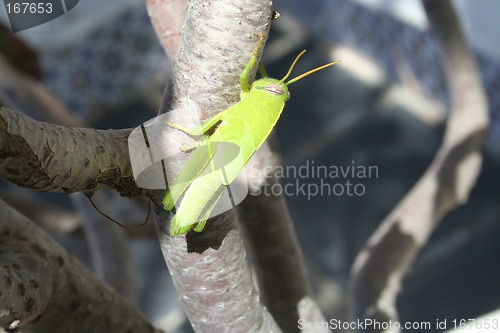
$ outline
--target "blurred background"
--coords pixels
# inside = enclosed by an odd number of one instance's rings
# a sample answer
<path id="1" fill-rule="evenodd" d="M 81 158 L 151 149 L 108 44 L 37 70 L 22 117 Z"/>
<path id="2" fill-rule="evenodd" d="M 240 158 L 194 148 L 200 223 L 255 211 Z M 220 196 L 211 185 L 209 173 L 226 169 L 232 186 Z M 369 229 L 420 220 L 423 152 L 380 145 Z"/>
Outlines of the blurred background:
<path id="1" fill-rule="evenodd" d="M 429 164 L 441 143 L 449 100 L 436 45 L 428 31 L 426 16 L 418 0 L 274 0 L 281 17 L 273 23 L 263 62 L 270 76 L 282 77 L 297 54 L 303 49 L 309 50 L 293 72 L 300 73 L 340 58 L 342 63 L 291 85 L 291 98 L 275 131 L 283 166 L 317 165 L 343 167 L 351 166 L 376 167 L 378 174 L 368 178 L 322 179 L 313 176 L 300 180 L 307 184 L 344 183 L 348 180 L 366 190 L 360 195 L 315 195 L 307 197 L 299 192 L 286 196 L 306 260 L 314 291 L 327 319 L 348 319 L 346 291 L 349 271 L 355 256 L 376 227 L 419 178 Z M 42 25 L 15 34 L 11 34 L 4 6 L 0 8 L 0 52 L 7 63 L 31 80 L 37 80 L 86 126 L 105 129 L 134 127 L 156 116 L 169 74 L 170 66 L 152 28 L 143 0 L 80 0 L 77 6 L 65 15 Z M 493 0 L 476 1 L 454 1 L 470 46 L 476 55 L 490 104 L 491 125 L 485 146 L 483 170 L 468 203 L 445 218 L 421 253 L 404 283 L 397 302 L 401 321 L 430 321 L 475 318 L 482 315 L 500 317 L 500 177 L 499 173 L 500 115 L 500 45 L 498 41 L 500 2 Z M 125 292 L 157 326 L 172 332 L 191 332 L 161 255 L 153 224 L 129 232 L 121 229 L 94 212 L 88 202 L 77 195 L 69 196 L 25 190 L 1 180 L 1 197 L 40 224 L 74 254 L 101 275 L 106 274 L 97 261 L 95 229 L 86 225 L 90 219 L 100 226 L 104 224 L 125 241 L 133 262 L 127 264 Z M 145 219 L 147 207 L 146 201 L 126 199 L 107 191 L 94 199 L 101 210 L 121 221 L 136 225 Z M 38 120 L 48 119 L 42 112 L 8 89 L 9 76 L 3 66 L 0 70 L 0 104 L 26 113 Z M 295 189 L 296 178 L 283 176 L 281 183 Z"/>

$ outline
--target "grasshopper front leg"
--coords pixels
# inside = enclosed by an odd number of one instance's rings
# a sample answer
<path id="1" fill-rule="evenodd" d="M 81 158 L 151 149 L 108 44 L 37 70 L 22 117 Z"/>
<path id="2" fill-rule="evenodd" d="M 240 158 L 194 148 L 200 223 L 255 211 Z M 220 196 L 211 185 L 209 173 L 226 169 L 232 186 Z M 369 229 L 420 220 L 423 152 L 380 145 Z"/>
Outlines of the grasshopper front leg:
<path id="1" fill-rule="evenodd" d="M 168 126 L 174 128 L 187 134 L 191 136 L 200 136 L 204 134 L 220 121 L 222 120 L 224 116 L 223 112 L 220 112 L 210 118 L 200 125 L 192 129 L 189 128 L 180 124 L 170 122 L 166 121 L 165 122 Z"/>
<path id="2" fill-rule="evenodd" d="M 203 135 L 212 128 L 219 122 L 223 119 L 224 115 L 222 111 L 207 120 L 199 126 L 193 129 L 191 129 L 180 124 L 175 123 L 166 121 L 165 122 L 168 126 L 176 129 L 191 136 L 199 136 Z M 179 147 L 181 151 L 189 151 L 199 147 L 203 141 L 197 141 L 193 144 L 188 146 Z"/>
<path id="3" fill-rule="evenodd" d="M 245 68 L 240 75 L 240 82 L 241 90 L 246 93 L 250 91 L 251 86 L 249 83 L 249 74 L 251 70 L 254 66 L 257 60 L 259 51 L 263 47 L 264 41 L 264 35 L 259 33 L 259 41 L 253 52 L 249 62 Z M 267 74 L 262 64 L 263 63 L 259 63 L 259 69 L 263 77 L 267 77 Z"/>

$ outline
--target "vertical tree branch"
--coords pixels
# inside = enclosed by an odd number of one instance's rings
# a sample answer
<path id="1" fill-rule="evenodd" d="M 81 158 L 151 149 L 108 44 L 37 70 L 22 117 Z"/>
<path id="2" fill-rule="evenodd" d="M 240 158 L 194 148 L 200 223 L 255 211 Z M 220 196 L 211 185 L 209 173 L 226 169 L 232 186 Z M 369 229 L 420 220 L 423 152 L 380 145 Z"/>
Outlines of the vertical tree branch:
<path id="1" fill-rule="evenodd" d="M 442 54 L 442 58 L 452 99 L 451 109 L 443 143 L 426 172 L 410 192 L 394 209 L 370 238 L 364 249 L 357 257 L 353 267 L 351 281 L 355 317 L 362 319 L 375 319 L 379 321 L 397 320 L 395 301 L 402 280 L 419 251 L 424 246 L 433 230 L 446 213 L 465 202 L 475 182 L 481 166 L 481 146 L 488 121 L 487 104 L 481 80 L 473 56 L 468 48 L 450 1 L 440 1 L 424 0 L 423 4 L 427 13 L 432 31 L 435 35 Z"/>
<path id="2" fill-rule="evenodd" d="M 210 220 L 202 233 L 191 232 L 184 236 L 169 237 L 169 216 L 160 204 L 162 192 L 156 197 L 152 196 L 155 206 L 156 219 L 163 253 L 178 293 L 193 327 L 198 332 L 280 332 L 279 328 L 260 301 L 254 287 L 243 242 L 235 221 L 234 210 Z M 181 110 L 187 126 L 201 122 L 236 102 L 239 96 L 239 75 L 248 62 L 251 54 L 257 43 L 259 33 L 267 37 L 271 15 L 271 4 L 270 0 L 208 1 L 194 0 L 190 2 L 181 40 L 176 55 L 173 71 L 173 109 Z"/>

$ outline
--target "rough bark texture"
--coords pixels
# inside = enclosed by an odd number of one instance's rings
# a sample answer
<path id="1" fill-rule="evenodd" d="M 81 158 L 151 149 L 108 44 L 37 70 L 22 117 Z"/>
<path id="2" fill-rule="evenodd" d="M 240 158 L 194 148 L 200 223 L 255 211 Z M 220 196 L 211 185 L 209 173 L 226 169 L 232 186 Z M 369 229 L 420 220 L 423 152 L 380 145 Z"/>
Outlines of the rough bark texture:
<path id="1" fill-rule="evenodd" d="M 69 128 L 36 121 L 20 113 L 3 108 L 0 108 L 0 176 L 20 186 L 37 190 L 64 193 L 70 193 L 82 191 L 92 192 L 98 189 L 107 188 L 114 189 L 124 196 L 131 196 L 141 194 L 142 190 L 135 186 L 128 153 L 127 137 L 131 130 L 100 130 L 80 128 Z"/>
<path id="2" fill-rule="evenodd" d="M 0 226 L 0 327 L 8 331 L 17 327 L 23 332 L 51 333 L 64 332 L 158 332 L 138 313 L 136 309 L 113 290 L 98 279 L 78 261 L 57 244 L 42 230 L 0 200 L 0 210 L 2 214 Z"/>
<path id="3" fill-rule="evenodd" d="M 254 287 L 250 270 L 246 261 L 244 245 L 239 232 L 234 223 L 234 211 L 213 220 L 207 226 L 203 233 L 190 233 L 185 237 L 165 237 L 161 242 L 163 253 L 177 290 L 191 324 L 196 332 L 281 332 L 266 308 L 260 303 L 259 296 Z M 164 235 L 168 234 L 168 230 L 163 230 L 160 226 L 159 233 Z M 164 212 L 159 212 L 160 219 Z"/>
<path id="4" fill-rule="evenodd" d="M 380 321 L 397 320 L 395 301 L 402 280 L 419 251 L 425 244 L 433 230 L 447 212 L 465 203 L 479 173 L 481 164 L 481 144 L 488 123 L 487 104 L 481 80 L 472 55 L 461 32 L 458 20 L 449 1 L 439 1 L 425 0 L 424 6 L 428 15 L 432 31 L 435 35 L 440 48 L 452 100 L 451 109 L 443 143 L 429 168 L 412 190 L 395 208 L 371 237 L 364 249 L 357 257 L 352 272 L 352 293 L 355 317 L 363 319 L 370 318 Z M 375 331 L 370 329 L 366 332 Z"/>

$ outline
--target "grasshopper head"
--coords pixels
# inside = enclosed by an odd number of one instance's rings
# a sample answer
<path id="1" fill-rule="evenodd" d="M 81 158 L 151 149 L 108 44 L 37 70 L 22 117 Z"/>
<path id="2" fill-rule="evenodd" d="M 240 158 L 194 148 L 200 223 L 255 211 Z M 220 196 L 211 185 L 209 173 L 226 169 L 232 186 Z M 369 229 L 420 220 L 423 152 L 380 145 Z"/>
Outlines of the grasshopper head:
<path id="1" fill-rule="evenodd" d="M 254 82 L 252 85 L 252 90 L 254 89 L 258 90 L 274 99 L 283 100 L 281 101 L 286 102 L 290 97 L 290 93 L 287 84 L 279 80 L 275 79 L 268 78 L 264 78 Z"/>
<path id="2" fill-rule="evenodd" d="M 286 82 L 285 81 L 290 75 L 293 69 L 300 58 L 307 50 L 303 50 L 295 59 L 289 69 L 286 75 L 280 80 L 275 79 L 271 79 L 266 77 L 256 81 L 252 85 L 252 89 L 256 89 L 264 91 L 271 96 L 276 96 L 276 98 L 281 99 L 284 103 L 290 99 L 290 93 L 288 87 L 291 84 L 313 73 L 333 65 L 341 61 L 332 62 L 309 71 L 298 76 Z"/>

